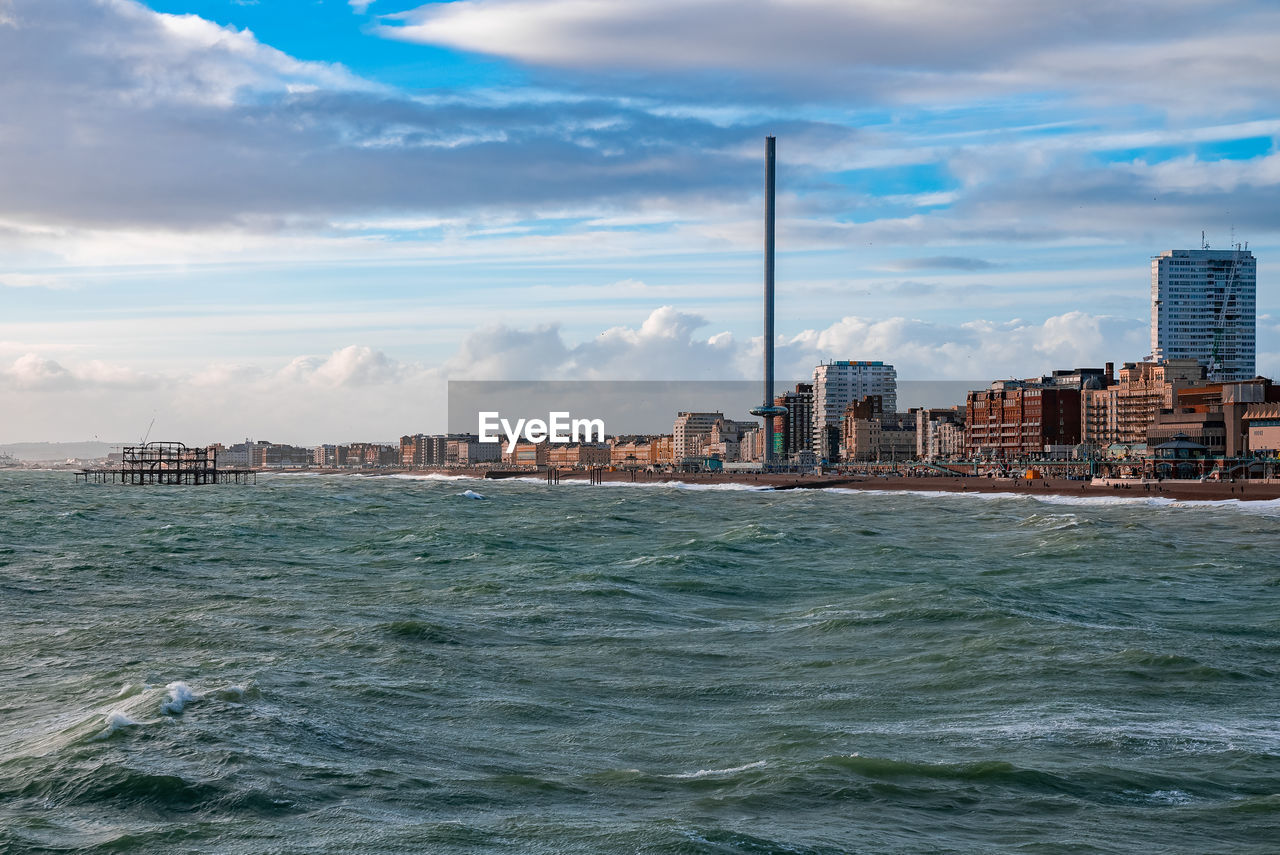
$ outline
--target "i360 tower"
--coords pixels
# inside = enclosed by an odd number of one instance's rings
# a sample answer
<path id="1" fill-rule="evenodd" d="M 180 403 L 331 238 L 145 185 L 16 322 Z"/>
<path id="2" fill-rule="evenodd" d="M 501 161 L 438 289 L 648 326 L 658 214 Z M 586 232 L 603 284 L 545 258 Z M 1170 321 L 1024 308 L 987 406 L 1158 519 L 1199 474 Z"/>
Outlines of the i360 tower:
<path id="1" fill-rule="evenodd" d="M 1161 362 L 1181 358 L 1192 358 L 1207 366 L 1210 380 L 1228 382 L 1252 379 L 1256 374 L 1256 263 L 1252 253 L 1239 244 L 1227 249 L 1168 250 L 1153 258 L 1151 269 L 1151 343 L 1153 360 Z"/>
<path id="2" fill-rule="evenodd" d="M 765 252 L 764 275 L 764 320 L 763 341 L 764 361 L 763 400 L 762 405 L 751 410 L 751 414 L 763 418 L 763 435 L 764 445 L 763 466 L 767 468 L 774 462 L 773 420 L 775 416 L 785 415 L 787 411 L 785 407 L 775 405 L 773 392 L 774 380 L 774 220 L 775 204 L 775 165 L 776 143 L 775 137 L 767 136 L 765 142 Z"/>

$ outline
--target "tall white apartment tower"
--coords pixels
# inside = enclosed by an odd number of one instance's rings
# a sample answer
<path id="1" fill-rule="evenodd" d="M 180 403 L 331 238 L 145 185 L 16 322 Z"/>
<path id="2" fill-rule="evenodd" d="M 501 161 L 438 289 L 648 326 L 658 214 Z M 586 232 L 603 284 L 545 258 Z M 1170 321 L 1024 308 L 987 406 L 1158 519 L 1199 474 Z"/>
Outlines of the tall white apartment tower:
<path id="1" fill-rule="evenodd" d="M 869 395 L 879 395 L 882 399 L 882 411 L 887 414 L 896 412 L 896 371 L 892 365 L 879 361 L 865 361 L 846 360 L 824 363 L 815 367 L 813 375 L 813 451 L 822 459 L 832 459 L 834 449 L 829 439 L 828 427 L 835 427 L 837 433 L 842 422 L 844 411 L 850 403 Z"/>
<path id="2" fill-rule="evenodd" d="M 1237 381 L 1251 379 L 1256 375 L 1256 263 L 1252 253 L 1238 244 L 1230 249 L 1167 250 L 1152 258 L 1151 270 L 1151 336 L 1152 360 L 1159 362 L 1183 358 L 1195 359 L 1207 367 L 1210 379 L 1217 381 Z"/>

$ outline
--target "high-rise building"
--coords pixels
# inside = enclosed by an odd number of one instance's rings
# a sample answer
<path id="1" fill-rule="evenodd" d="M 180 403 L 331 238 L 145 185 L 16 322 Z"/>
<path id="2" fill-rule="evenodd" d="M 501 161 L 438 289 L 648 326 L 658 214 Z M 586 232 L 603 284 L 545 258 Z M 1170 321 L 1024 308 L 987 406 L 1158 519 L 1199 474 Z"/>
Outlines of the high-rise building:
<path id="1" fill-rule="evenodd" d="M 1226 382 L 1250 379 L 1256 375 L 1256 263 L 1252 253 L 1238 245 L 1225 250 L 1168 250 L 1153 258 L 1151 268 L 1151 360 L 1160 362 L 1176 359 L 1195 359 L 1207 368 L 1210 381 Z"/>
<path id="2" fill-rule="evenodd" d="M 812 446 L 813 388 L 811 384 L 799 383 L 795 389 L 775 398 L 774 404 L 786 408 L 786 415 L 774 416 L 774 450 L 776 459 L 791 460 L 802 451 L 810 451 Z"/>
<path id="3" fill-rule="evenodd" d="M 880 361 L 845 360 L 819 364 L 813 371 L 813 420 L 812 425 L 813 451 L 821 459 L 833 460 L 838 455 L 842 422 L 845 410 L 854 401 L 872 395 L 880 396 L 885 413 L 896 413 L 896 371 L 892 365 Z"/>

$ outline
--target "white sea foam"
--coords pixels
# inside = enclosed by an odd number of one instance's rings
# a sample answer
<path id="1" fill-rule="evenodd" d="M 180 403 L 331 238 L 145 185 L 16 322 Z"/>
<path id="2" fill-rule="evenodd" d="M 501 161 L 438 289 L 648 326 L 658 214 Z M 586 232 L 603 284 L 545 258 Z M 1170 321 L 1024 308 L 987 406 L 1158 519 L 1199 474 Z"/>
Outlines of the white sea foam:
<path id="1" fill-rule="evenodd" d="M 1223 499 L 1215 500 L 1184 500 L 1152 495 L 1122 496 L 1102 496 L 1054 494 L 1030 494 L 1006 492 L 855 489 L 851 488 L 830 487 L 822 488 L 822 492 L 847 495 L 872 494 L 879 496 L 893 494 L 932 498 L 976 499 L 989 501 L 1004 500 L 1026 500 L 1047 504 L 1089 507 L 1120 506 L 1181 509 L 1185 508 L 1228 509 L 1271 516 L 1280 515 L 1280 499 L 1260 500 Z"/>
<path id="2" fill-rule="evenodd" d="M 249 686 L 245 685 L 232 685 L 214 691 L 212 695 L 218 699 L 233 703 L 239 703 L 243 702 L 246 696 L 251 690 Z"/>
<path id="3" fill-rule="evenodd" d="M 666 775 L 660 776 L 673 779 L 697 779 L 731 774 L 752 769 L 767 766 L 766 761 L 761 760 L 755 762 L 733 767 L 721 769 L 705 769 L 694 772 Z"/>
<path id="4" fill-rule="evenodd" d="M 143 723 L 133 719 L 121 710 L 110 710 L 105 717 L 106 727 L 93 740 L 103 740 L 107 739 L 120 730 L 138 726 Z"/>
<path id="5" fill-rule="evenodd" d="M 160 713 L 170 715 L 177 715 L 183 712 L 187 704 L 200 700 L 200 696 L 195 693 L 185 682 L 176 681 L 168 684 L 166 688 L 168 698 L 160 705 Z"/>
<path id="6" fill-rule="evenodd" d="M 426 473 L 422 474 L 402 473 L 397 473 L 386 477 L 399 480 L 424 481 L 444 481 L 475 480 L 484 480 L 471 475 L 449 475 L 441 473 Z"/>
<path id="7" fill-rule="evenodd" d="M 488 497 L 469 489 L 457 495 L 461 497 L 476 500 L 484 500 Z"/>

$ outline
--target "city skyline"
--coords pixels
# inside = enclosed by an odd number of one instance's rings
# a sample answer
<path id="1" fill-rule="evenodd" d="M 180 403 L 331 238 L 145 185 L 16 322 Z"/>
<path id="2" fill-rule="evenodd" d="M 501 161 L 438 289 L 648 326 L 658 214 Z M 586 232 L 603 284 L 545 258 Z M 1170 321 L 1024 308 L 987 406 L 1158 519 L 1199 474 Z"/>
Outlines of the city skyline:
<path id="1" fill-rule="evenodd" d="M 1202 228 L 1215 248 L 1246 238 L 1263 269 L 1257 300 L 1258 374 L 1280 375 L 1276 306 L 1265 273 L 1277 250 L 1276 60 L 1270 53 L 1280 19 L 1263 4 L 1159 4 L 1133 4 L 1122 12 L 1087 3 L 1073 28 L 1064 4 L 1029 14 L 1015 5 L 897 17 L 871 5 L 808 3 L 793 9 L 777 54 L 760 50 L 784 3 L 754 3 L 746 20 L 720 29 L 725 4 L 402 3 L 48 2 L 0 1 L 0 53 L 7 63 L 0 220 L 0 393 L 8 400 L 0 441 L 118 439 L 140 435 L 154 416 L 158 434 L 208 442 L 234 436 L 286 436 L 301 442 L 444 428 L 433 413 L 448 379 L 747 379 L 759 374 L 759 138 L 778 135 L 778 376 L 803 376 L 821 359 L 891 361 L 904 379 L 994 378 L 1143 358 L 1149 351 L 1149 260 L 1163 250 L 1194 246 Z M 697 67 L 689 67 L 685 32 L 701 33 Z M 1245 55 L 1257 71 L 1240 79 Z"/>

